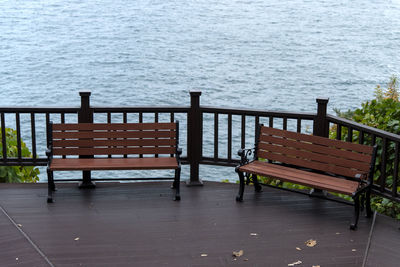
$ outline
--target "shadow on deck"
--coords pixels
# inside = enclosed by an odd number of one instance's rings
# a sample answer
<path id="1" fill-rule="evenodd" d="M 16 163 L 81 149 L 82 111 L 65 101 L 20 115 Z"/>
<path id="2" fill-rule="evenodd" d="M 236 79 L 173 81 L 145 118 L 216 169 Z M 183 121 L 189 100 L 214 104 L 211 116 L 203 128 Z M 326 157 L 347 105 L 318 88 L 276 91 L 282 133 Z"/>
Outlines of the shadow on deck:
<path id="1" fill-rule="evenodd" d="M 0 184 L 0 266 L 7 266 L 284 266 L 301 260 L 300 266 L 361 266 L 370 239 L 368 262 L 379 258 L 380 266 L 385 266 L 385 258 L 380 257 L 379 246 L 373 243 L 393 239 L 390 245 L 398 246 L 400 234 L 394 222 L 390 220 L 392 228 L 384 227 L 383 236 L 375 232 L 369 239 L 373 220 L 360 217 L 358 231 L 349 231 L 349 223 L 353 210 L 351 206 L 264 187 L 262 193 L 255 193 L 248 186 L 243 203 L 236 203 L 237 185 L 211 182 L 205 182 L 204 187 L 182 187 L 182 201 L 173 202 L 168 182 L 151 183 L 98 183 L 95 190 L 79 190 L 75 184 L 59 184 L 54 204 L 46 204 L 46 184 Z M 391 257 L 388 263 L 399 261 L 398 247 L 385 253 L 386 258 Z M 318 242 L 315 247 L 307 247 L 304 242 L 312 238 Z M 243 256 L 236 258 L 232 256 L 232 251 L 244 250 Z M 386 220 L 379 221 L 379 215 L 374 225 L 382 227 Z"/>

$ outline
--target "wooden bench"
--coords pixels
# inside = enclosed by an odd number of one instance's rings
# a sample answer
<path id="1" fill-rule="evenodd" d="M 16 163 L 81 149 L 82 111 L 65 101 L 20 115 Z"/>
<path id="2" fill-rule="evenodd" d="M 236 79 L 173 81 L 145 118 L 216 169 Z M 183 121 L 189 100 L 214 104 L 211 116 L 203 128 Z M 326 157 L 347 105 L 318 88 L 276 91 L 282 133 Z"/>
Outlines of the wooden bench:
<path id="1" fill-rule="evenodd" d="M 172 187 L 175 189 L 175 200 L 180 200 L 179 188 L 180 184 L 180 175 L 181 169 L 180 158 L 181 150 L 178 146 L 179 135 L 179 123 L 89 123 L 67 124 L 54 124 L 50 122 L 48 130 L 48 148 L 46 152 L 48 159 L 48 165 L 47 169 L 48 179 L 48 203 L 53 202 L 53 191 L 55 191 L 55 187 L 53 171 L 89 171 L 112 170 L 138 170 L 161 169 L 171 169 L 175 170 L 174 182 Z"/>
<path id="2" fill-rule="evenodd" d="M 317 189 L 348 195 L 354 200 L 354 215 L 350 227 L 353 231 L 357 226 L 360 207 L 360 196 L 365 197 L 367 217 L 371 216 L 370 197 L 370 191 L 373 180 L 373 175 L 376 153 L 376 147 L 346 142 L 315 136 L 271 128 L 260 125 L 256 132 L 256 144 L 254 150 L 242 149 L 237 153 L 241 156 L 241 164 L 236 168 L 240 181 L 239 192 L 236 201 L 243 201 L 243 197 L 246 175 L 247 183 L 253 181 L 256 191 L 262 191 L 256 176 L 262 176 L 302 185 Z M 254 153 L 254 158 L 250 161 L 247 157 Z"/>

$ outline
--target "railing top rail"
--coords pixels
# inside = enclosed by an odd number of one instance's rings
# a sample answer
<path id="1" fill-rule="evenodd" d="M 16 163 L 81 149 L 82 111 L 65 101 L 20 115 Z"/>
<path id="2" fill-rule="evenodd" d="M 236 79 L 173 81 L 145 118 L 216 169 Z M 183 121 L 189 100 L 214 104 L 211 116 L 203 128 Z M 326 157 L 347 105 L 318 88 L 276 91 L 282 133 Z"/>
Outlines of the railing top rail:
<path id="1" fill-rule="evenodd" d="M 127 107 L 100 107 L 94 106 L 90 107 L 92 108 L 93 112 L 97 113 L 108 112 L 141 112 L 145 113 L 164 112 L 171 112 L 184 113 L 189 111 L 190 107 L 186 106 L 155 106 L 149 106 Z"/>
<path id="2" fill-rule="evenodd" d="M 202 112 L 211 113 L 215 113 L 215 112 L 227 114 L 238 115 L 249 115 L 271 117 L 286 118 L 290 118 L 297 119 L 297 118 L 313 120 L 317 114 L 313 113 L 298 112 L 296 113 L 292 112 L 280 111 L 269 111 L 253 109 L 253 110 L 237 108 L 225 108 L 209 106 L 201 106 L 201 108 Z"/>
<path id="3" fill-rule="evenodd" d="M 399 142 L 400 142 L 400 135 L 395 134 L 382 130 L 375 128 L 346 119 L 331 115 L 327 115 L 327 118 L 329 122 L 337 123 L 347 127 L 350 127 L 356 130 L 361 131 L 366 131 L 373 134 L 378 137 L 384 138 L 388 138 L 394 141 Z"/>
<path id="4" fill-rule="evenodd" d="M 78 112 L 80 108 L 78 107 L 22 107 L 15 106 L 11 107 L 0 107 L 0 112 L 3 113 L 33 113 L 31 112 L 38 113 L 76 113 Z"/>

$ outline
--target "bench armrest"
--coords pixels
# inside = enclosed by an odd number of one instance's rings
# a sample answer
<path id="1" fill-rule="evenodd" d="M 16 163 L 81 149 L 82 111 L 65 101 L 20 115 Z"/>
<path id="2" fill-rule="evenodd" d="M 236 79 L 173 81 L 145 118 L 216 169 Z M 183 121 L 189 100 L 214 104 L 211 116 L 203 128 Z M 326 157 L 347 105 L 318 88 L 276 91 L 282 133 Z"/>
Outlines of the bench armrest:
<path id="1" fill-rule="evenodd" d="M 243 165 L 249 162 L 249 156 L 253 154 L 254 152 L 254 148 L 247 149 L 243 148 L 241 149 L 239 149 L 237 153 L 241 158 L 240 163 L 240 165 Z"/>

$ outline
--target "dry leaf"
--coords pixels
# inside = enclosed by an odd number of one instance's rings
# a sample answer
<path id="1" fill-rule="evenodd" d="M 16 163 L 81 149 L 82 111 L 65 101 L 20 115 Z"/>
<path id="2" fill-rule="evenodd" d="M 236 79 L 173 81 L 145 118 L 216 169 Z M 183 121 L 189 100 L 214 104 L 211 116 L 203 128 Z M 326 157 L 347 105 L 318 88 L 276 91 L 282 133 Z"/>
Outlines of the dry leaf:
<path id="1" fill-rule="evenodd" d="M 201 257 L 207 257 L 209 255 L 207 254 L 201 254 Z"/>
<path id="2" fill-rule="evenodd" d="M 338 232 L 337 231 L 336 235 L 340 235 L 342 233 Z"/>
<path id="3" fill-rule="evenodd" d="M 301 251 L 302 249 L 298 247 L 296 247 L 296 250 Z"/>
<path id="4" fill-rule="evenodd" d="M 251 236 L 258 236 L 258 234 L 256 233 L 250 233 Z"/>
<path id="5" fill-rule="evenodd" d="M 238 257 L 242 256 L 244 252 L 242 251 L 244 250 L 239 250 L 241 251 L 233 251 L 233 255 L 234 257 Z"/>
<path id="6" fill-rule="evenodd" d="M 246 258 L 244 259 L 242 260 L 244 261 L 248 261 L 248 259 Z"/>
<path id="7" fill-rule="evenodd" d="M 288 266 L 293 266 L 297 265 L 302 264 L 302 261 L 298 260 L 300 261 L 298 261 L 288 264 Z"/>
<path id="8" fill-rule="evenodd" d="M 81 238 L 77 237 L 73 240 L 77 241 Z"/>
<path id="9" fill-rule="evenodd" d="M 317 241 L 312 239 L 308 240 L 304 243 L 309 247 L 314 247 L 317 243 Z"/>
<path id="10" fill-rule="evenodd" d="M 20 258 L 16 258 L 16 261 L 20 260 L 18 259 Z"/>
<path id="11" fill-rule="evenodd" d="M 22 227 L 22 224 L 17 224 L 18 227 Z"/>
<path id="12" fill-rule="evenodd" d="M 352 249 L 353 252 L 358 251 L 356 249 Z"/>
<path id="13" fill-rule="evenodd" d="M 311 267 L 320 267 L 320 265 L 314 265 Z"/>

